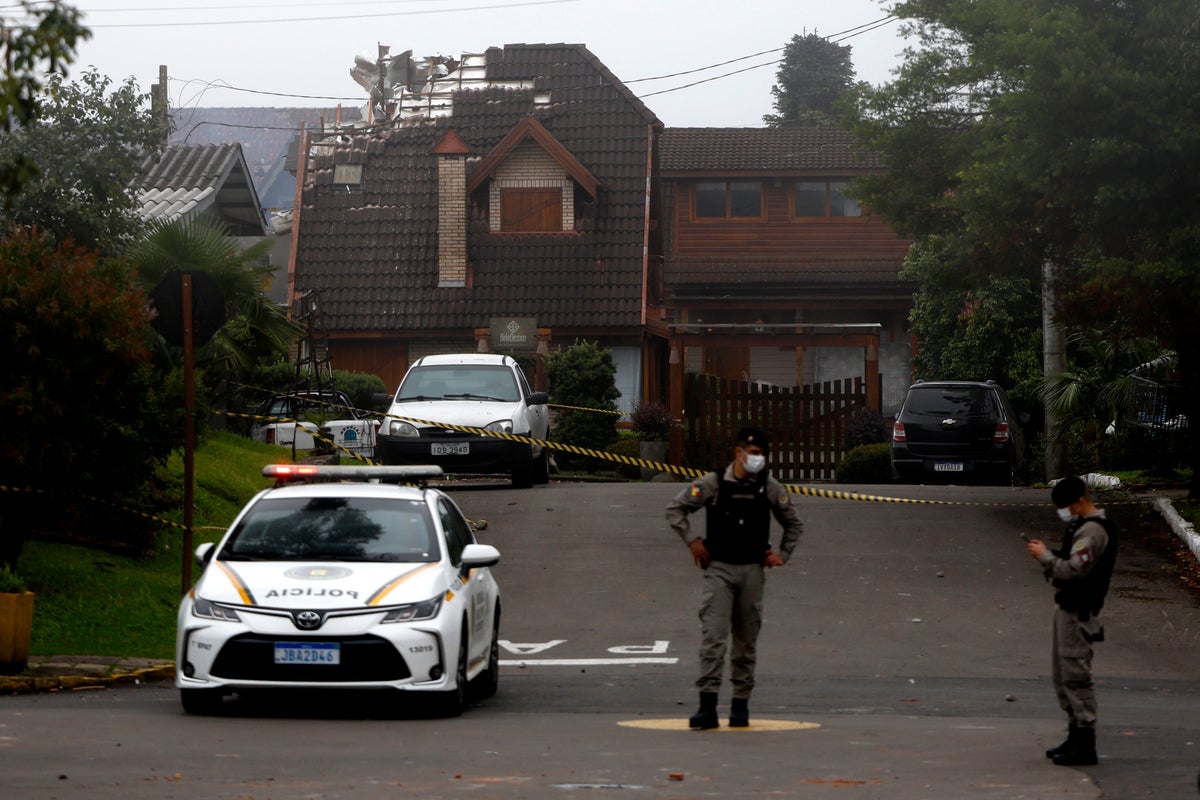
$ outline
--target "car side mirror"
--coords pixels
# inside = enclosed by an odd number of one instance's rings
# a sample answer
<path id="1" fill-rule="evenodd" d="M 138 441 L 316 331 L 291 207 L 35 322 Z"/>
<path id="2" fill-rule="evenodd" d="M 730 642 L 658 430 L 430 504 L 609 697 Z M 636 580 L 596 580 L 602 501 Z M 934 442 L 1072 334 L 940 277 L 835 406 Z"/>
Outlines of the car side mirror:
<path id="1" fill-rule="evenodd" d="M 467 545 L 462 552 L 462 565 L 464 570 L 492 566 L 500 561 L 500 553 L 494 546 L 475 543 Z"/>
<path id="2" fill-rule="evenodd" d="M 549 396 L 547 392 L 534 392 L 529 396 L 528 403 L 530 405 L 547 405 L 549 402 Z"/>
<path id="3" fill-rule="evenodd" d="M 209 541 L 198 545 L 194 552 L 197 562 L 202 566 L 206 566 L 211 559 L 215 545 Z"/>

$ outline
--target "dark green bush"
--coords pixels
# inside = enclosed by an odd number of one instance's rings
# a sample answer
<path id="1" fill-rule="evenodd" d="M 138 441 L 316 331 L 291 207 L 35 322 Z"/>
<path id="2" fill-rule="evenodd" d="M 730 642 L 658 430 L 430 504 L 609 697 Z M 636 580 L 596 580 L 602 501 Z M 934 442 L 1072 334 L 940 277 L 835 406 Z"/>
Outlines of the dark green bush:
<path id="1" fill-rule="evenodd" d="M 572 346 L 552 354 L 546 361 L 546 371 L 553 403 L 560 406 L 552 429 L 554 440 L 586 449 L 602 451 L 617 439 L 615 399 L 619 396 L 615 380 L 616 368 L 610 351 L 593 342 L 578 340 Z M 600 458 L 572 454 L 567 458 L 556 456 L 559 465 L 594 471 L 604 466 Z"/>
<path id="2" fill-rule="evenodd" d="M 860 406 L 847 416 L 845 425 L 843 441 L 843 448 L 848 451 L 860 445 L 887 442 L 889 438 L 889 434 L 883 418 L 879 411 L 865 406 Z"/>
<path id="3" fill-rule="evenodd" d="M 607 447 L 606 452 L 637 459 L 640 458 L 640 442 L 635 436 L 622 436 L 619 440 Z M 624 478 L 635 479 L 640 478 L 640 467 L 613 461 L 604 462 Z"/>
<path id="4" fill-rule="evenodd" d="M 840 483 L 869 484 L 891 482 L 892 478 L 890 458 L 890 442 L 860 445 L 851 449 L 837 465 L 835 469 L 836 481 Z"/>

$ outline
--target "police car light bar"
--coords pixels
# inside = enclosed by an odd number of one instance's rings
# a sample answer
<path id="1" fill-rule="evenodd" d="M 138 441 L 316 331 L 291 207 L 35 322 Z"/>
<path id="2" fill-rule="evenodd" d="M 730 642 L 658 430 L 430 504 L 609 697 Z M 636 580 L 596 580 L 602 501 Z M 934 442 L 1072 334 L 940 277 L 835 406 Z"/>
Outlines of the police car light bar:
<path id="1" fill-rule="evenodd" d="M 262 476 L 284 482 L 317 481 L 364 481 L 377 480 L 383 482 L 401 482 L 443 477 L 445 473 L 441 467 L 434 465 L 387 466 L 377 465 L 336 466 L 332 465 L 272 464 L 263 467 Z"/>

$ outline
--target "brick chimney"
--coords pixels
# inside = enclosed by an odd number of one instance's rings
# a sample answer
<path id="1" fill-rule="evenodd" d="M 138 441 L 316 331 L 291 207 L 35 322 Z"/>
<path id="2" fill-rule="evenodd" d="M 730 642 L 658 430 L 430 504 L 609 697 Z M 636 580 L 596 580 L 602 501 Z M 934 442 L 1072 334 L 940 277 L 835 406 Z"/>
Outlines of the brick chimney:
<path id="1" fill-rule="evenodd" d="M 438 288 L 466 287 L 468 282 L 467 215 L 467 200 L 466 159 L 471 150 L 453 129 L 449 129 L 433 148 L 432 153 L 438 160 Z"/>

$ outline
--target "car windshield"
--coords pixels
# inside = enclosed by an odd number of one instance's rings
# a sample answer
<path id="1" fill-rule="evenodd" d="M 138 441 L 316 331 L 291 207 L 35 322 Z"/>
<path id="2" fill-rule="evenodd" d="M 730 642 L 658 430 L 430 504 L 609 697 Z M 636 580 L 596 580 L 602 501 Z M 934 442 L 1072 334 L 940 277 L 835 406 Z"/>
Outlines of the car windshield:
<path id="1" fill-rule="evenodd" d="M 435 365 L 414 368 L 407 374 L 397 393 L 396 401 L 456 399 L 514 402 L 520 400 L 520 392 L 512 372 L 508 367 L 487 365 Z"/>
<path id="2" fill-rule="evenodd" d="M 993 415 L 997 413 L 992 393 L 982 387 L 935 387 L 931 386 L 910 389 L 903 408 L 904 413 L 958 418 Z"/>
<path id="3" fill-rule="evenodd" d="M 254 505 L 240 521 L 218 556 L 222 560 L 308 561 L 313 560 L 406 562 L 433 562 L 439 557 L 433 524 L 427 508 L 422 501 L 385 498 L 313 497 L 309 498 L 265 498 Z"/>

